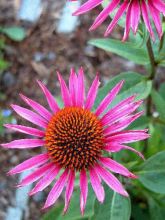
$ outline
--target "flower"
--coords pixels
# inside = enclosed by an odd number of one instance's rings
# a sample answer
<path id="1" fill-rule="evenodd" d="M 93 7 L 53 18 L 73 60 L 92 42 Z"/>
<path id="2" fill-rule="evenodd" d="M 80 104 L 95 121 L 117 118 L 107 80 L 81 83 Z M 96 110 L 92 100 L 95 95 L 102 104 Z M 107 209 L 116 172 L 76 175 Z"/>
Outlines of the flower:
<path id="1" fill-rule="evenodd" d="M 151 19 L 152 19 L 155 26 L 158 34 L 161 39 L 162 33 L 162 22 L 160 16 L 162 12 L 165 16 L 165 3 L 161 0 L 126 0 L 122 1 L 118 0 L 110 0 L 109 3 L 96 18 L 94 22 L 90 28 L 90 30 L 94 30 L 95 29 L 103 23 L 103 22 L 109 15 L 111 13 L 118 7 L 118 9 L 114 17 L 106 30 L 105 34 L 104 35 L 105 37 L 109 35 L 112 31 L 116 25 L 119 20 L 123 15 L 126 11 L 126 16 L 125 29 L 123 39 L 124 42 L 128 37 L 131 28 L 134 34 L 136 34 L 140 20 L 141 16 L 143 20 L 149 33 L 153 40 L 155 39 L 154 37 L 154 33 L 151 24 Z M 73 15 L 79 15 L 91 10 L 104 2 L 104 0 L 87 0 L 75 13 L 74 11 Z"/>
<path id="2" fill-rule="evenodd" d="M 84 73 L 81 67 L 77 76 L 72 68 L 69 79 L 69 89 L 59 72 L 58 77 L 61 89 L 61 96 L 65 107 L 60 108 L 55 99 L 43 83 L 37 81 L 48 103 L 50 109 L 48 110 L 37 102 L 21 94 L 20 95 L 23 100 L 32 110 L 16 105 L 11 106 L 17 114 L 40 128 L 29 127 L 21 125 L 6 124 L 5 126 L 9 129 L 30 135 L 35 136 L 35 138 L 31 138 L 15 140 L 9 143 L 2 144 L 3 148 L 11 149 L 15 148 L 22 149 L 30 149 L 42 146 L 45 152 L 26 160 L 10 170 L 8 174 L 12 175 L 17 174 L 29 169 L 35 168 L 32 172 L 20 182 L 18 186 L 23 186 L 38 181 L 30 193 L 30 196 L 44 189 L 53 182 L 60 172 L 60 175 L 55 183 L 48 196 L 44 206 L 46 208 L 54 204 L 60 195 L 66 185 L 65 198 L 65 203 L 64 212 L 66 212 L 70 202 L 74 187 L 75 174 L 79 172 L 80 190 L 80 204 L 81 212 L 83 215 L 86 204 L 88 192 L 88 184 L 87 173 L 90 177 L 90 182 L 98 200 L 103 203 L 104 197 L 104 189 L 101 183 L 101 179 L 111 188 L 118 193 L 124 196 L 129 196 L 120 182 L 111 172 L 117 173 L 130 178 L 136 178 L 136 176 L 125 167 L 109 157 L 104 156 L 105 151 L 113 153 L 125 149 L 133 151 L 143 158 L 141 153 L 125 144 L 148 138 L 147 130 L 123 130 L 135 120 L 141 116 L 143 112 L 133 114 L 137 108 L 141 105 L 142 101 L 134 101 L 135 95 L 128 97 L 109 110 L 107 108 L 119 92 L 123 84 L 123 81 L 119 82 L 107 95 L 101 102 L 94 112 L 92 109 L 97 95 L 99 84 L 99 78 L 97 74 L 85 98 Z"/>

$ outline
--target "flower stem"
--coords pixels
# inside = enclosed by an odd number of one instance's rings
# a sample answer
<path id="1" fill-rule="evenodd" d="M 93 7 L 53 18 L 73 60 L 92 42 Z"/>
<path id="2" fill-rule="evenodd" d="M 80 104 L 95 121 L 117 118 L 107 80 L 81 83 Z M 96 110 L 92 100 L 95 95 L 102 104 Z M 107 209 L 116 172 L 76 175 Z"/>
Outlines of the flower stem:
<path id="1" fill-rule="evenodd" d="M 156 72 L 156 68 L 157 64 L 155 60 L 154 53 L 153 51 L 150 36 L 147 42 L 147 49 L 149 57 L 151 68 L 151 70 L 150 74 L 149 79 L 152 80 L 154 79 Z"/>
<path id="2" fill-rule="evenodd" d="M 165 33 L 163 33 L 163 35 L 160 41 L 159 49 L 159 53 L 160 52 L 163 46 L 164 42 Z"/>
<path id="3" fill-rule="evenodd" d="M 150 80 L 152 80 L 152 84 L 154 85 L 154 80 L 156 73 L 157 67 L 157 63 L 156 63 L 153 50 L 150 37 L 149 38 L 147 42 L 147 49 L 149 57 L 150 63 L 151 68 L 149 77 L 147 78 Z M 150 94 L 147 99 L 146 106 L 146 116 L 150 118 L 152 115 L 152 99 L 151 94 Z M 147 141 L 146 139 L 144 148 L 143 152 L 145 152 L 145 151 L 148 147 L 148 139 Z"/>
<path id="4" fill-rule="evenodd" d="M 153 51 L 150 36 L 147 42 L 147 49 L 150 61 L 151 71 L 149 77 L 150 80 L 154 81 L 154 80 L 156 73 L 156 69 L 157 65 L 155 61 L 154 53 Z M 149 117 L 151 117 L 152 113 L 152 99 L 150 94 L 147 100 L 146 109 L 146 115 Z M 153 83 L 154 85 L 154 82 Z"/>

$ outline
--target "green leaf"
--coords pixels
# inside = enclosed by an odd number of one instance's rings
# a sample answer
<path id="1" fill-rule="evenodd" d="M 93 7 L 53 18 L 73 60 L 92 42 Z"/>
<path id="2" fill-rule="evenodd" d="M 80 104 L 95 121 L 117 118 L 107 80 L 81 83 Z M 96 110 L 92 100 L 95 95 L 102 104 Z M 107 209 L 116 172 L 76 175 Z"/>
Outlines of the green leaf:
<path id="1" fill-rule="evenodd" d="M 5 27 L 7 28 L 3 27 L 0 27 L 0 32 L 4 33 L 5 34 L 11 39 L 15 41 L 21 41 L 25 38 L 26 34 L 24 29 L 21 27 L 14 26 L 12 27 Z"/>
<path id="2" fill-rule="evenodd" d="M 80 194 L 79 190 L 75 191 L 71 200 L 71 203 L 69 207 L 68 211 L 64 217 L 62 214 L 56 219 L 59 220 L 86 220 L 84 219 L 89 218 L 94 214 L 93 210 L 95 198 L 95 196 L 90 186 L 89 189 L 87 203 L 84 215 L 83 218 L 80 212 L 80 205 L 79 200 L 80 202 L 79 196 L 80 198 Z"/>
<path id="3" fill-rule="evenodd" d="M 62 108 L 64 107 L 64 104 L 62 98 L 60 96 L 56 96 L 55 98 L 57 102 L 59 107 Z"/>
<path id="4" fill-rule="evenodd" d="M 145 205 L 140 203 L 138 200 L 137 202 L 135 198 L 134 198 L 132 206 L 132 211 L 131 216 L 132 218 L 130 219 L 135 220 L 150 220 L 150 216 L 148 212 L 148 207 L 145 207 Z"/>
<path id="5" fill-rule="evenodd" d="M 150 220 L 164 220 L 165 212 L 164 208 L 165 208 L 164 206 L 163 208 L 160 204 L 151 197 L 149 197 L 148 200 L 149 208 L 150 216 Z"/>
<path id="6" fill-rule="evenodd" d="M 130 199 L 122 196 L 119 194 L 113 191 L 107 187 L 105 187 L 105 200 L 103 204 L 100 204 L 100 203 L 96 201 L 95 206 L 94 216 L 90 219 L 93 220 L 128 220 L 130 219 L 131 211 L 131 206 Z"/>
<path id="7" fill-rule="evenodd" d="M 149 131 L 151 132 L 149 132 L 151 136 L 150 137 L 148 140 L 148 144 L 149 148 L 146 149 L 146 153 L 145 151 L 147 157 L 150 157 L 158 152 L 163 150 L 162 146 L 161 141 L 162 132 L 160 128 L 159 124 L 155 124 L 154 122 L 154 124 L 150 123 L 149 126 Z M 162 149 L 160 149 L 161 147 Z M 156 146 L 158 147 L 155 147 Z"/>
<path id="8" fill-rule="evenodd" d="M 165 100 L 165 83 L 161 83 L 159 91 L 159 93 L 164 100 Z"/>
<path id="9" fill-rule="evenodd" d="M 85 216 L 82 216 L 80 210 L 80 206 L 79 202 L 80 194 L 79 190 L 74 191 L 73 197 L 71 199 L 71 203 L 67 212 L 64 216 L 63 213 L 64 204 L 60 204 L 51 209 L 48 213 L 43 216 L 42 220 L 87 220 L 94 214 L 93 210 L 94 204 L 95 196 L 93 192 L 91 187 L 89 187 L 88 198 L 86 208 L 84 215 Z"/>
<path id="10" fill-rule="evenodd" d="M 165 101 L 162 97 L 157 91 L 153 90 L 152 91 L 151 95 L 152 93 L 152 98 L 154 105 L 155 103 L 156 109 L 159 113 L 161 119 L 162 118 L 164 121 L 165 119 Z"/>
<path id="11" fill-rule="evenodd" d="M 5 48 L 5 43 L 4 39 L 0 39 L 0 50 Z"/>
<path id="12" fill-rule="evenodd" d="M 59 214 L 60 216 L 63 209 L 63 204 L 60 204 L 58 205 L 54 208 L 53 208 L 47 213 L 42 217 L 42 220 L 57 220 L 57 219 L 59 216 Z"/>
<path id="13" fill-rule="evenodd" d="M 151 157 L 143 163 L 143 165 L 139 167 L 140 171 L 137 172 L 138 177 L 139 175 L 139 180 L 145 187 L 154 192 L 158 193 L 165 194 L 165 151 L 162 151 Z"/>
<path id="14" fill-rule="evenodd" d="M 148 125 L 150 121 L 148 117 L 146 116 L 142 116 L 139 118 L 128 127 L 128 129 L 146 129 L 144 128 L 148 127 Z"/>
<path id="15" fill-rule="evenodd" d="M 0 57 L 0 71 L 4 71 L 5 70 L 10 66 L 9 62 L 5 61 L 4 59 Z"/>
<path id="16" fill-rule="evenodd" d="M 99 105 L 102 100 L 108 93 L 119 81 L 124 80 L 125 80 L 123 87 L 120 92 L 118 96 L 116 97 L 111 106 L 113 106 L 123 99 L 135 94 L 138 94 L 137 99 L 145 99 L 150 93 L 152 85 L 151 81 L 147 81 L 147 79 L 143 76 L 137 73 L 133 72 L 124 72 L 111 79 L 108 83 L 99 90 L 95 103 L 94 108 L 95 108 Z"/>
<path id="17" fill-rule="evenodd" d="M 145 48 L 140 48 L 136 46 L 136 44 L 129 42 L 124 42 L 124 43 L 119 40 L 109 39 L 93 39 L 89 41 L 89 44 L 93 45 L 104 50 L 109 52 L 114 53 L 125 58 L 134 62 L 138 64 L 142 64 L 145 65 L 149 63 L 149 58 Z"/>

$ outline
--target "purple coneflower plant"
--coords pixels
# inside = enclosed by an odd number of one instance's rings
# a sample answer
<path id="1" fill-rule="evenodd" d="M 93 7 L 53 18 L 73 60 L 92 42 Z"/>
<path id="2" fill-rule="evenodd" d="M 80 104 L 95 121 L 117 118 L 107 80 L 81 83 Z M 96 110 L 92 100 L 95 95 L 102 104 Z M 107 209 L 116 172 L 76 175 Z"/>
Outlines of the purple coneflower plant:
<path id="1" fill-rule="evenodd" d="M 103 22 L 117 7 L 117 11 L 112 21 L 107 28 L 104 36 L 108 36 L 112 31 L 121 17 L 122 17 L 125 12 L 126 14 L 125 30 L 124 33 L 123 40 L 127 39 L 129 35 L 130 29 L 132 29 L 133 33 L 136 34 L 140 20 L 140 18 L 142 18 L 146 26 L 149 33 L 153 40 L 155 39 L 153 30 L 151 24 L 151 20 L 152 20 L 156 28 L 159 37 L 161 38 L 162 34 L 162 21 L 161 16 L 162 12 L 165 16 L 165 4 L 163 0 L 113 0 L 109 0 L 109 3 L 101 12 L 96 18 L 93 24 L 90 28 L 90 30 L 93 30 L 103 23 Z M 75 13 L 74 11 L 74 15 L 79 15 L 91 10 L 104 2 L 104 0 L 87 0 Z"/>
<path id="2" fill-rule="evenodd" d="M 131 96 L 125 99 L 115 106 L 108 110 L 107 108 L 119 92 L 123 84 L 123 81 L 119 82 L 106 96 L 100 103 L 96 110 L 92 111 L 93 106 L 97 95 L 99 84 L 99 78 L 97 74 L 86 96 L 85 95 L 84 76 L 83 69 L 80 68 L 78 74 L 71 70 L 69 81 L 69 89 L 59 72 L 58 77 L 60 83 L 62 100 L 65 107 L 60 108 L 55 99 L 46 87 L 39 80 L 38 83 L 48 103 L 50 109 L 48 110 L 37 102 L 21 94 L 21 98 L 32 110 L 16 105 L 11 106 L 17 114 L 40 128 L 29 127 L 21 125 L 9 124 L 4 125 L 8 128 L 28 135 L 35 136 L 35 138 L 31 138 L 15 140 L 9 143 L 2 144 L 3 148 L 11 149 L 16 148 L 21 149 L 41 147 L 44 152 L 25 161 L 15 167 L 8 172 L 11 175 L 17 174 L 29 169 L 33 169 L 32 173 L 23 179 L 18 186 L 23 186 L 38 181 L 30 193 L 30 196 L 44 189 L 54 181 L 55 182 L 47 198 L 43 208 L 47 208 L 54 204 L 62 192 L 65 186 L 65 203 L 64 212 L 67 211 L 73 192 L 76 172 L 79 174 L 80 200 L 80 207 L 82 215 L 85 209 L 88 192 L 88 175 L 92 186 L 97 198 L 100 202 L 104 202 L 104 189 L 102 185 L 103 180 L 111 189 L 124 196 L 128 196 L 128 194 L 120 182 L 111 172 L 117 173 L 129 178 L 136 178 L 136 176 L 125 167 L 109 157 L 105 156 L 105 152 L 117 152 L 123 149 L 127 149 L 133 151 L 143 158 L 142 154 L 126 144 L 138 141 L 148 138 L 147 130 L 124 130 L 125 128 L 142 115 L 142 112 L 134 113 L 139 106 L 141 105 L 142 101 L 135 101 L 135 96 Z"/>

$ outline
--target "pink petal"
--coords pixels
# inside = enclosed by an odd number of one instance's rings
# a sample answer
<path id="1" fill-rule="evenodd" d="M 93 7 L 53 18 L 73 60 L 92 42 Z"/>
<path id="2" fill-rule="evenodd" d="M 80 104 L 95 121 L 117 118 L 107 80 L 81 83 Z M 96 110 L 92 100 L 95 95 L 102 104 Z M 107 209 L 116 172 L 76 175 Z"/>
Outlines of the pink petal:
<path id="1" fill-rule="evenodd" d="M 108 94 L 102 101 L 98 107 L 95 112 L 95 115 L 99 116 L 103 113 L 113 100 L 116 96 L 120 90 L 124 82 L 125 81 L 122 81 L 118 83 Z"/>
<path id="2" fill-rule="evenodd" d="M 4 126 L 9 129 L 13 129 L 12 130 L 27 134 L 32 135 L 39 137 L 43 137 L 45 136 L 45 132 L 38 129 L 25 126 L 19 125 L 9 124 L 5 124 Z"/>
<path id="3" fill-rule="evenodd" d="M 39 81 L 37 81 L 37 82 L 42 90 L 46 98 L 50 108 L 53 112 L 54 113 L 55 113 L 59 111 L 59 107 L 55 100 L 55 98 L 53 96 L 43 83 Z"/>
<path id="4" fill-rule="evenodd" d="M 65 170 L 58 180 L 57 181 L 50 192 L 48 196 L 44 206 L 43 209 L 47 208 L 55 203 L 56 201 L 59 197 L 62 192 L 67 180 L 68 174 L 68 170 Z"/>
<path id="5" fill-rule="evenodd" d="M 74 187 L 75 173 L 75 172 L 71 170 L 68 177 L 68 182 L 66 186 L 65 201 L 65 202 L 64 212 L 65 214 L 68 209 L 69 205 L 72 195 Z"/>
<path id="6" fill-rule="evenodd" d="M 127 104 L 129 105 L 125 105 L 122 109 L 119 110 L 121 111 L 114 111 L 115 108 L 110 110 L 107 115 L 107 116 L 101 119 L 101 121 L 103 125 L 104 126 L 108 125 L 109 126 L 120 120 L 122 120 L 122 118 L 134 112 L 142 103 L 142 101 L 136 101 L 138 102 Z"/>
<path id="7" fill-rule="evenodd" d="M 140 18 L 140 13 L 141 15 L 140 9 L 140 5 L 139 0 L 136 0 L 132 1 L 131 16 L 131 26 L 134 33 L 135 35 L 137 31 Z"/>
<path id="8" fill-rule="evenodd" d="M 101 177 L 110 188 L 120 194 L 127 197 L 128 195 L 128 193 L 127 193 L 122 185 L 117 178 L 105 169 L 100 166 L 101 165 L 96 165 L 94 169 L 95 169 L 95 170 Z"/>
<path id="9" fill-rule="evenodd" d="M 126 15 L 126 21 L 124 35 L 122 41 L 126 41 L 129 35 L 131 24 L 131 18 L 132 4 L 133 1 L 129 3 Z"/>
<path id="10" fill-rule="evenodd" d="M 79 71 L 77 85 L 77 106 L 82 107 L 83 107 L 84 103 L 84 96 L 85 92 L 84 81 L 84 75 L 83 68 L 80 68 Z"/>
<path id="11" fill-rule="evenodd" d="M 89 0 L 83 4 L 78 10 L 73 13 L 73 15 L 77 16 L 91 10 L 96 7 L 100 4 L 102 4 L 100 3 L 104 0 Z"/>
<path id="12" fill-rule="evenodd" d="M 165 3 L 163 1 L 159 0 L 152 0 L 153 5 L 154 5 L 156 9 L 157 7 L 157 10 L 163 13 L 165 13 Z M 151 1 L 151 0 L 150 0 L 150 1 Z"/>
<path id="13" fill-rule="evenodd" d="M 59 166 L 55 166 L 53 163 L 52 169 L 49 169 L 49 172 L 45 174 L 30 192 L 29 195 L 34 195 L 34 194 L 39 192 L 40 191 L 44 190 L 47 186 L 51 184 L 51 183 L 55 178 L 59 172 L 61 168 Z"/>
<path id="14" fill-rule="evenodd" d="M 36 125 L 40 127 L 46 128 L 48 123 L 47 122 L 46 120 L 37 114 L 25 108 L 21 107 L 17 105 L 12 105 L 12 107 L 16 113 L 20 115 L 22 117 Z"/>
<path id="15" fill-rule="evenodd" d="M 123 118 L 123 119 L 116 123 L 112 125 L 107 127 L 106 129 L 105 127 L 104 134 L 106 136 L 108 136 L 115 133 L 120 131 L 126 128 L 127 127 L 134 121 L 141 116 L 144 112 L 142 111 L 138 113 L 137 114 L 128 116 Z"/>
<path id="16" fill-rule="evenodd" d="M 1 145 L 2 147 L 7 148 L 16 148 L 20 149 L 29 148 L 33 148 L 37 147 L 42 146 L 46 143 L 45 142 L 44 140 L 36 139 L 18 139 L 20 140 L 16 140 L 8 143 L 2 144 Z"/>
<path id="17" fill-rule="evenodd" d="M 126 10 L 128 6 L 129 2 L 130 1 L 125 0 L 127 1 L 124 1 L 121 5 L 112 21 L 108 27 L 104 35 L 105 37 L 109 35 L 117 23 L 120 18 Z"/>
<path id="18" fill-rule="evenodd" d="M 107 116 L 108 118 L 110 114 L 113 113 L 118 112 L 116 111 L 121 111 L 121 109 L 122 109 L 126 106 L 131 104 L 135 98 L 137 96 L 133 95 L 135 96 L 131 96 L 125 99 L 118 104 L 107 112 L 102 118 L 103 121 Z"/>
<path id="19" fill-rule="evenodd" d="M 88 182 L 86 172 L 85 170 L 81 170 L 80 175 L 80 207 L 82 215 L 84 215 L 84 212 L 86 204 L 88 192 Z"/>
<path id="20" fill-rule="evenodd" d="M 54 165 L 53 163 L 50 163 L 46 164 L 44 166 L 40 167 L 36 170 L 34 171 L 29 175 L 24 178 L 18 185 L 20 187 L 25 186 L 29 184 L 34 182 L 46 174 Z"/>
<path id="21" fill-rule="evenodd" d="M 76 106 L 77 104 L 77 93 L 78 95 L 77 90 L 77 83 L 78 85 L 77 81 L 77 77 L 75 73 L 74 69 L 71 69 L 71 72 L 69 80 L 69 90 L 72 103 L 73 106 Z"/>
<path id="22" fill-rule="evenodd" d="M 138 151 L 131 147 L 115 143 L 114 144 L 106 145 L 104 149 L 105 150 L 109 152 L 118 152 L 123 149 L 126 149 L 131 151 L 135 153 L 144 160 L 144 157 L 142 153 Z"/>
<path id="23" fill-rule="evenodd" d="M 150 23 L 149 16 L 146 3 L 144 0 L 141 2 L 141 8 L 142 14 L 144 21 L 145 24 L 153 40 L 154 40 L 154 34 Z"/>
<path id="24" fill-rule="evenodd" d="M 115 135 L 111 135 L 111 136 L 106 138 L 106 142 L 109 143 L 129 143 L 138 141 L 146 139 L 149 137 L 149 134 L 145 133 L 148 131 L 146 130 L 129 130 L 131 131 L 127 130 L 129 131 L 124 131 L 113 134 Z"/>
<path id="25" fill-rule="evenodd" d="M 26 160 L 10 170 L 8 173 L 10 175 L 12 175 L 23 172 L 24 171 L 35 167 L 43 164 L 48 161 L 49 157 L 47 153 L 43 153 L 43 154 L 38 155 L 31 158 L 27 160 Z"/>
<path id="26" fill-rule="evenodd" d="M 64 102 L 64 105 L 67 106 L 71 106 L 72 105 L 71 100 L 70 94 L 65 82 L 60 74 L 60 73 L 57 72 L 59 81 L 60 82 L 61 92 L 62 98 Z"/>
<path id="27" fill-rule="evenodd" d="M 108 6 L 104 8 L 100 14 L 98 15 L 93 24 L 90 28 L 90 30 L 94 30 L 95 29 L 104 22 L 104 20 L 108 17 L 111 12 L 113 12 L 113 11 L 117 6 L 120 2 L 120 0 L 114 0 L 110 2 Z"/>
<path id="28" fill-rule="evenodd" d="M 109 158 L 102 157 L 101 159 L 100 157 L 100 162 L 107 168 L 111 170 L 113 172 L 118 173 L 127 177 L 132 178 L 137 178 L 137 176 L 132 173 L 126 168 L 117 162 Z"/>
<path id="29" fill-rule="evenodd" d="M 161 20 L 159 11 L 153 6 L 152 1 L 149 1 L 148 4 L 149 9 L 155 25 L 159 38 L 161 38 L 163 33 Z"/>
<path id="30" fill-rule="evenodd" d="M 90 110 L 92 108 L 95 101 L 95 99 L 97 95 L 99 84 L 100 84 L 98 75 L 97 74 L 88 92 L 86 101 L 85 108 Z"/>
<path id="31" fill-rule="evenodd" d="M 101 182 L 97 174 L 93 168 L 91 168 L 90 171 L 90 179 L 92 187 L 95 193 L 98 200 L 99 201 L 102 203 L 103 203 L 105 195 L 104 189 L 102 185 L 101 186 Z"/>
<path id="32" fill-rule="evenodd" d="M 31 107 L 39 114 L 48 121 L 50 120 L 52 116 L 50 112 L 48 110 L 38 103 L 31 99 L 30 99 L 27 97 L 21 94 L 20 93 L 21 98 Z"/>

